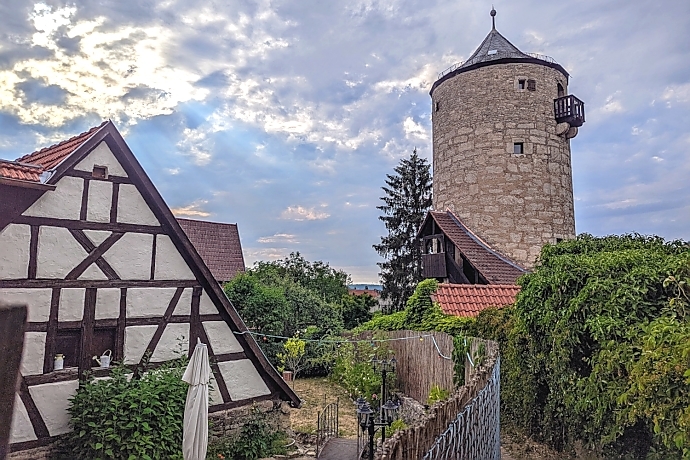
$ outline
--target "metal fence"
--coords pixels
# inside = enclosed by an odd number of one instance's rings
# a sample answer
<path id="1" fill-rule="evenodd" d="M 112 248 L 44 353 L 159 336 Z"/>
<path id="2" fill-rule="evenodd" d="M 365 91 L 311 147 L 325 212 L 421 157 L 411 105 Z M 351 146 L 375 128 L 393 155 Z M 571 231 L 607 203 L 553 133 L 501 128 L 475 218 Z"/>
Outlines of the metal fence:
<path id="1" fill-rule="evenodd" d="M 423 418 L 412 426 L 397 432 L 387 441 L 377 453 L 376 457 L 382 460 L 454 459 L 463 460 L 485 460 L 500 459 L 500 361 L 498 343 L 481 339 L 472 339 L 470 346 L 470 353 L 473 357 L 468 356 L 466 365 L 471 367 L 466 375 L 465 385 L 460 388 L 448 399 L 434 404 Z"/>
<path id="2" fill-rule="evenodd" d="M 484 388 L 466 405 L 464 409 L 440 436 L 422 460 L 448 460 L 452 459 L 473 460 L 500 460 L 500 358 L 498 358 L 494 365 L 491 377 Z"/>

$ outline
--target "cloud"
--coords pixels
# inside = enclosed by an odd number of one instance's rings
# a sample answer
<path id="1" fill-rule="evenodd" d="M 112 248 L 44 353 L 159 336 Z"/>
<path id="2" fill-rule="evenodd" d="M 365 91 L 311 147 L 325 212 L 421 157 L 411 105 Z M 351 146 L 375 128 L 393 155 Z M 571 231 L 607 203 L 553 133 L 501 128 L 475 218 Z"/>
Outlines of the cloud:
<path id="1" fill-rule="evenodd" d="M 186 206 L 171 208 L 173 214 L 178 217 L 207 217 L 211 215 L 211 213 L 202 209 L 202 206 L 207 204 L 209 201 L 198 201 L 193 203 Z"/>
<path id="2" fill-rule="evenodd" d="M 288 206 L 281 214 L 282 219 L 298 221 L 310 221 L 327 219 L 331 215 L 325 212 L 317 210 L 315 207 L 307 208 L 300 206 Z M 326 207 L 323 204 L 321 208 Z"/>
<path id="3" fill-rule="evenodd" d="M 296 235 L 292 234 L 277 233 L 272 236 L 267 236 L 258 238 L 257 242 L 264 244 L 285 243 L 289 243 L 294 244 L 300 242 L 296 240 Z"/>

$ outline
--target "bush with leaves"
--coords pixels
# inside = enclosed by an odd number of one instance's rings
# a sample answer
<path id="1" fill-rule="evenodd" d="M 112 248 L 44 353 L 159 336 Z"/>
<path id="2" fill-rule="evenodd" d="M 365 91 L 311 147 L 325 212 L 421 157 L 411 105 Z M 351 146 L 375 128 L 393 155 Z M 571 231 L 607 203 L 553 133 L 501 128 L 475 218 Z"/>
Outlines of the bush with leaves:
<path id="1" fill-rule="evenodd" d="M 215 460 L 221 459 L 234 460 L 254 460 L 275 455 L 285 455 L 287 451 L 286 446 L 287 436 L 269 423 L 266 413 L 254 406 L 249 419 L 245 421 L 237 436 L 230 438 L 223 438 L 210 443 L 208 449 L 207 458 Z"/>
<path id="2" fill-rule="evenodd" d="M 682 280 L 690 259 L 690 251 L 686 243 L 636 235 L 610 236 L 603 239 L 581 234 L 577 239 L 543 247 L 536 269 L 519 281 L 522 287 L 514 307 L 479 314 L 476 327 L 477 333 L 501 342 L 502 364 L 502 422 L 546 442 L 557 449 L 571 449 L 578 441 L 605 456 L 677 458 L 690 456 L 687 428 L 690 396 L 688 337 L 688 323 L 682 296 L 673 280 Z"/>
<path id="3" fill-rule="evenodd" d="M 390 359 L 391 350 L 385 344 L 374 340 L 373 341 L 353 342 L 346 342 L 339 344 L 334 366 L 329 378 L 343 387 L 353 400 L 362 395 L 369 403 L 374 403 L 376 399 L 375 394 L 379 398 L 382 382 L 381 373 L 375 371 L 371 363 L 371 359 Z M 393 386 L 392 378 L 387 380 L 386 394 L 392 394 Z"/>
<path id="4" fill-rule="evenodd" d="M 144 373 L 141 378 L 129 378 L 130 372 L 122 365 L 111 368 L 110 379 L 95 380 L 92 376 L 81 383 L 75 395 L 71 398 L 69 408 L 71 432 L 67 434 L 63 448 L 66 452 L 63 458 L 78 459 L 157 459 L 182 458 L 182 435 L 184 408 L 188 386 L 181 378 L 188 360 L 184 357 Z"/>

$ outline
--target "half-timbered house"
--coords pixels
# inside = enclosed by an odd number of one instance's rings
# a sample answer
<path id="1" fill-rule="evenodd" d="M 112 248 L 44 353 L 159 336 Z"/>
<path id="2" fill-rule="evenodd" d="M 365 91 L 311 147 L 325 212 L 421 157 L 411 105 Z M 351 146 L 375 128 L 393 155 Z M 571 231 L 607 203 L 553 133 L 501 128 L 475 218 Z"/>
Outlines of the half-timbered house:
<path id="1" fill-rule="evenodd" d="M 21 450 L 52 442 L 52 438 L 68 431 L 68 399 L 78 388 L 78 379 L 88 370 L 105 377 L 109 369 L 99 369 L 92 357 L 111 349 L 114 359 L 137 367 L 148 355 L 153 366 L 191 351 L 198 338 L 209 346 L 213 375 L 210 413 L 224 411 L 262 400 L 287 401 L 296 406 L 301 402 L 266 359 L 229 300 L 112 122 L 108 121 L 83 134 L 13 161 L 0 161 L 0 300 L 29 304 L 28 322 L 11 435 L 12 450 Z M 55 370 L 55 355 L 64 355 L 64 370 Z"/>

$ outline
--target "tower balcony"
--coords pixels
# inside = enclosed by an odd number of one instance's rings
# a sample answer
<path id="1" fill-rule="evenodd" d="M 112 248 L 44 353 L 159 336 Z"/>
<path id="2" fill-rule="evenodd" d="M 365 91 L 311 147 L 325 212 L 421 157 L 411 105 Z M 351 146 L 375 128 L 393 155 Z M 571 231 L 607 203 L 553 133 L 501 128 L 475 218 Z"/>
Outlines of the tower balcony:
<path id="1" fill-rule="evenodd" d="M 584 102 L 573 95 L 568 95 L 554 99 L 554 110 L 555 118 L 557 123 L 567 123 L 572 127 L 580 127 L 585 121 L 585 117 Z"/>

